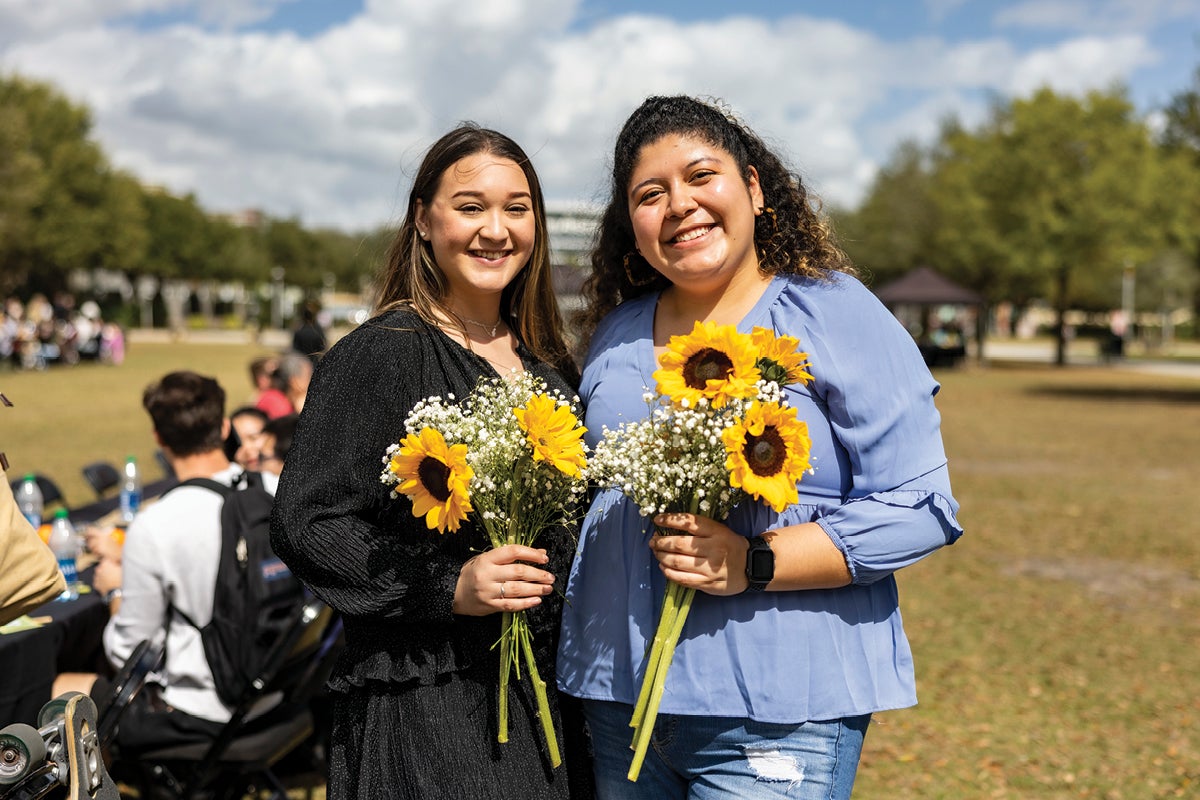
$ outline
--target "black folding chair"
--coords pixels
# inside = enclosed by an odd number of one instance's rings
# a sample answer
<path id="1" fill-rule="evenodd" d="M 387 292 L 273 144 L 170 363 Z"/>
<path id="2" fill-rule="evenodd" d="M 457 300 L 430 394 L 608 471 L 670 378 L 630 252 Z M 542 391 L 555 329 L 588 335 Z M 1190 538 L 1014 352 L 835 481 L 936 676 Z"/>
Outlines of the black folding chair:
<path id="1" fill-rule="evenodd" d="M 121 481 L 121 476 L 115 466 L 105 461 L 97 461 L 85 465 L 81 470 L 84 477 L 95 493 L 98 499 L 103 499 L 107 492 L 118 487 Z"/>
<path id="2" fill-rule="evenodd" d="M 48 508 L 57 503 L 67 508 L 65 499 L 57 484 L 50 477 L 35 473 L 34 478 L 42 494 L 44 507 Z M 10 486 L 15 496 L 24 481 L 23 477 L 10 481 Z"/>
<path id="3" fill-rule="evenodd" d="M 115 737 L 121 717 L 134 699 L 144 686 L 150 674 L 158 667 L 162 660 L 164 649 L 161 644 L 155 644 L 148 640 L 143 640 L 134 649 L 114 678 L 108 696 L 100 698 L 99 707 L 98 734 L 101 747 L 107 749 Z"/>
<path id="4" fill-rule="evenodd" d="M 286 799 L 286 790 L 271 768 L 311 737 L 315 727 L 309 700 L 318 688 L 313 675 L 326 673 L 325 664 L 337 652 L 326 641 L 334 620 L 332 610 L 316 599 L 298 608 L 286 634 L 273 647 L 253 684 L 235 707 L 232 717 L 212 741 L 120 755 L 135 763 L 141 779 L 142 797 L 164 795 L 183 800 L 201 795 L 216 798 L 241 798 L 268 788 L 271 799 Z M 282 702 L 259 717 L 246 718 L 258 701 L 276 693 L 282 693 Z"/>

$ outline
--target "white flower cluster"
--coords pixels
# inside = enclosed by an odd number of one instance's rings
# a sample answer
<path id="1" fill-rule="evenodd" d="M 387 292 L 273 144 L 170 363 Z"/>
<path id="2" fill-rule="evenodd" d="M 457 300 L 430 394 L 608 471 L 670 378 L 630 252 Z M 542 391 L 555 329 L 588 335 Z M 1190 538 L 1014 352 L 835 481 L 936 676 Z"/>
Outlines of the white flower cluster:
<path id="1" fill-rule="evenodd" d="M 692 510 L 717 519 L 724 517 L 740 497 L 740 492 L 730 488 L 722 432 L 736 420 L 734 414 L 713 411 L 703 399 L 695 408 L 671 406 L 653 394 L 646 394 L 651 406 L 651 417 L 637 422 L 623 424 L 615 430 L 604 427 L 602 437 L 589 461 L 588 476 L 600 485 L 618 488 L 636 504 L 642 516 L 651 516 L 668 511 Z"/>
<path id="2" fill-rule="evenodd" d="M 703 398 L 692 407 L 686 400 L 672 406 L 670 399 L 648 390 L 642 396 L 652 410 L 648 419 L 624 424 L 615 430 L 604 427 L 602 437 L 589 459 L 588 478 L 599 485 L 618 489 L 633 501 L 642 516 L 649 517 L 669 511 L 691 511 L 720 521 L 746 494 L 731 487 L 722 432 L 742 419 L 752 402 L 787 404 L 783 391 L 778 382 L 759 380 L 757 397 L 750 399 L 732 398 L 722 409 L 715 409 Z"/>
<path id="3" fill-rule="evenodd" d="M 429 427 L 441 433 L 448 445 L 465 444 L 468 450 L 466 459 L 474 473 L 470 483 L 470 497 L 475 513 L 496 545 L 508 542 L 530 543 L 544 527 L 571 521 L 587 488 L 583 478 L 571 478 L 546 462 L 532 461 L 528 440 L 512 410 L 525 405 L 534 394 L 547 394 L 555 398 L 556 405 L 573 409 L 579 398 L 566 399 L 558 390 L 549 390 L 542 379 L 526 371 L 506 378 L 481 379 L 470 395 L 460 404 L 452 394 L 445 399 L 435 396 L 418 402 L 405 421 L 405 431 L 409 436 Z M 381 480 L 394 487 L 400 480 L 386 466 L 400 446 L 394 443 L 386 452 Z"/>

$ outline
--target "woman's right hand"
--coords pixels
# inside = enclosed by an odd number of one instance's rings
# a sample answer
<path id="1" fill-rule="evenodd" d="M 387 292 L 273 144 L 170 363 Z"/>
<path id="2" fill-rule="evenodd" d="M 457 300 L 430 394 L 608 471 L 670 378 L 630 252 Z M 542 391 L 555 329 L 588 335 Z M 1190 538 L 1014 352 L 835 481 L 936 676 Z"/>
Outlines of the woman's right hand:
<path id="1" fill-rule="evenodd" d="M 455 591 L 452 611 L 457 614 L 471 616 L 483 616 L 502 611 L 514 612 L 530 609 L 540 604 L 542 597 L 553 591 L 554 575 L 533 565 L 547 563 L 549 559 L 545 550 L 517 545 L 506 545 L 478 555 L 467 561 L 460 572 Z"/>

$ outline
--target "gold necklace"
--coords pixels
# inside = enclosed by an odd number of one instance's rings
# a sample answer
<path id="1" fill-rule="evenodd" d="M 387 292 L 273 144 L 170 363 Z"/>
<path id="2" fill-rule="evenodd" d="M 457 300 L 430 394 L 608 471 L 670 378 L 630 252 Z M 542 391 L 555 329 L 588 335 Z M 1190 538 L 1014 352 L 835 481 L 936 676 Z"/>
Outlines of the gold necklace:
<path id="1" fill-rule="evenodd" d="M 498 317 L 495 323 L 490 325 L 468 318 L 462 317 L 463 321 L 474 325 L 488 333 L 490 337 L 495 338 L 502 320 Z"/>

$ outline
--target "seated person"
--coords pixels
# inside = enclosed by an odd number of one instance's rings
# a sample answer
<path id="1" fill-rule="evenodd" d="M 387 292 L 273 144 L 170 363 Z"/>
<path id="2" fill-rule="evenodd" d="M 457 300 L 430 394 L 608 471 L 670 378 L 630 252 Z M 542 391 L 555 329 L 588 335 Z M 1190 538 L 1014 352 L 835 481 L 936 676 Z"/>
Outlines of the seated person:
<path id="1" fill-rule="evenodd" d="M 254 395 L 251 402 L 255 404 L 262 394 L 273 387 L 272 377 L 278 365 L 278 357 L 273 355 L 256 357 L 250 362 L 249 369 L 251 380 L 254 387 Z"/>
<path id="2" fill-rule="evenodd" d="M 297 413 L 270 420 L 263 429 L 261 450 L 259 462 L 261 471 L 277 476 L 281 474 L 286 457 L 291 448 L 298 418 Z"/>
<path id="3" fill-rule="evenodd" d="M 229 417 L 240 443 L 232 459 L 246 470 L 260 470 L 259 458 L 263 443 L 263 430 L 269 419 L 267 414 L 260 409 L 250 406 L 242 406 L 234 411 Z"/>
<path id="4" fill-rule="evenodd" d="M 173 606 L 202 627 L 211 617 L 221 538 L 221 495 L 200 486 L 180 486 L 142 510 L 127 531 L 121 561 L 104 557 L 97 566 L 93 586 L 107 597 L 112 615 L 103 635 L 106 654 L 112 665 L 120 666 L 142 639 L 166 642 L 166 659 L 158 674 L 162 683 L 148 683 L 124 715 L 116 737 L 117 747 L 131 751 L 211 739 L 230 718 L 233 710 L 219 699 L 198 630 L 171 611 Z M 142 402 L 153 423 L 154 436 L 181 481 L 204 477 L 229 485 L 244 471 L 226 457 L 222 449 L 231 423 L 224 416 L 225 392 L 214 379 L 184 371 L 171 373 L 146 389 Z M 101 703 L 110 691 L 109 681 L 90 674 L 64 673 L 54 680 L 53 697 L 69 690 L 87 691 Z M 271 476 L 264 476 L 264 486 L 273 493 L 278 481 Z"/>

